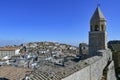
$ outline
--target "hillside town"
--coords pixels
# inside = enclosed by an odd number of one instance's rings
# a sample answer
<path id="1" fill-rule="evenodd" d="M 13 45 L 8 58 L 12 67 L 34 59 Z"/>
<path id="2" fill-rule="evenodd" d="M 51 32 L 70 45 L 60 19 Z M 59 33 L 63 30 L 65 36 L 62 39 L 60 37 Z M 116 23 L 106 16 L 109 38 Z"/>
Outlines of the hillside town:
<path id="1" fill-rule="evenodd" d="M 27 75 L 31 73 L 39 68 L 43 68 L 41 67 L 40 66 L 50 65 L 53 66 L 60 66 L 64 67 L 65 66 L 65 62 L 67 62 L 69 60 L 79 61 L 80 59 L 79 48 L 71 45 L 55 43 L 53 42 L 29 42 L 31 43 L 23 44 L 22 44 L 18 46 L 11 46 L 1 47 L 0 50 L 0 54 L 1 58 L 0 61 L 0 67 L 1 65 L 0 69 L 1 69 L 0 71 L 4 70 L 4 68 L 6 68 L 9 70 L 6 72 L 12 71 L 10 70 L 15 68 L 17 70 L 18 68 L 18 74 L 16 74 L 16 76 L 19 76 L 15 78 L 15 74 L 14 77 L 10 77 L 10 76 L 7 78 L 16 80 L 16 78 L 24 78 Z M 1 75 L 0 76 L 7 76 L 8 73 L 5 74 L 1 74 L 0 72 Z M 20 74 L 19 69 L 21 69 L 21 73 Z M 46 70 L 47 69 L 45 68 L 41 70 L 45 70 L 44 69 Z"/>
<path id="2" fill-rule="evenodd" d="M 0 80 L 120 80 L 120 41 L 110 41 L 108 42 L 107 38 L 107 34 L 106 19 L 103 14 L 101 10 L 99 5 L 98 4 L 90 20 L 90 29 L 88 34 L 89 36 L 89 43 L 81 43 L 77 44 L 80 46 L 74 46 L 69 44 L 54 42 L 45 42 L 47 41 L 41 42 L 33 42 L 23 43 L 19 45 L 11 45 L 0 47 Z M 31 30 L 30 33 L 33 31 L 35 30 Z"/>

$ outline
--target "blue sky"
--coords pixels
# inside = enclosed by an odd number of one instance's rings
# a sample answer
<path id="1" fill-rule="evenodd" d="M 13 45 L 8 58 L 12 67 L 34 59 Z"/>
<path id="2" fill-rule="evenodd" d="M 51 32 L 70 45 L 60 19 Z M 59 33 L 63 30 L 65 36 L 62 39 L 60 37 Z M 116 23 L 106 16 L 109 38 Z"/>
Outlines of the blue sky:
<path id="1" fill-rule="evenodd" d="M 90 24 L 89 26 L 90 19 L 94 12 L 98 3 L 98 0 L 0 0 L 0 40 L 1 42 L 5 40 L 5 41 L 9 41 L 10 40 L 23 42 L 26 41 L 34 41 L 32 42 L 39 41 L 49 41 L 66 43 L 77 44 L 81 42 L 88 42 L 88 35 Z M 108 36 L 108 40 L 119 40 L 120 38 L 120 21 L 120 1 L 118 0 L 99 0 L 99 1 L 101 4 L 100 8 L 106 18 L 107 22 L 107 28 Z"/>

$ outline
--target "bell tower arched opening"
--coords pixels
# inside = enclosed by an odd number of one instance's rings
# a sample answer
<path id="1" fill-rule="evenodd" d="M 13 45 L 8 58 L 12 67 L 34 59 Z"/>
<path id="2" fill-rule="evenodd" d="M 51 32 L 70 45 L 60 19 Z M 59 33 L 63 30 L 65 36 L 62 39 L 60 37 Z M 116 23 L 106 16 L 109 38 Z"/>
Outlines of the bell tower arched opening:
<path id="1" fill-rule="evenodd" d="M 99 31 L 99 26 L 97 25 L 95 25 L 95 30 L 93 31 Z"/>
<path id="2" fill-rule="evenodd" d="M 102 23 L 101 27 L 101 31 L 106 31 L 104 29 L 104 25 Z"/>

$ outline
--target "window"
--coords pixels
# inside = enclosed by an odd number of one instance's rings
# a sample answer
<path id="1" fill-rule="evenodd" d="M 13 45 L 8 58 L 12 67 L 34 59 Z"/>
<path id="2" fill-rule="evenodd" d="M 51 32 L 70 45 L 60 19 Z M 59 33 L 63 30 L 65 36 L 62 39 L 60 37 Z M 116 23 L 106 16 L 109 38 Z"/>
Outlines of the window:
<path id="1" fill-rule="evenodd" d="M 99 29 L 98 25 L 95 25 L 95 31 L 99 31 Z"/>
<path id="2" fill-rule="evenodd" d="M 104 31 L 104 25 L 102 23 L 101 28 L 101 30 Z"/>

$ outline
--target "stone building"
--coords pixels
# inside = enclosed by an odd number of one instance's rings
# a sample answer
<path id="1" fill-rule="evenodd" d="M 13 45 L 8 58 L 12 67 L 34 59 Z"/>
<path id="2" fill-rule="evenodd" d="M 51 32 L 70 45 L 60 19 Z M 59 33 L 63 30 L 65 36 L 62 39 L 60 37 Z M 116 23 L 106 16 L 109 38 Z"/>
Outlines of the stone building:
<path id="1" fill-rule="evenodd" d="M 117 75 L 120 74 L 120 41 L 109 41 L 108 44 L 108 48 L 110 48 L 113 54 L 112 55 L 114 61 L 116 72 Z M 120 77 L 119 78 L 120 80 Z"/>
<path id="2" fill-rule="evenodd" d="M 90 25 L 89 40 L 89 54 L 91 55 L 95 55 L 97 50 L 106 49 L 107 49 L 107 39 L 106 24 L 106 20 L 101 11 L 99 7 L 97 7 L 90 21 Z"/>
<path id="3" fill-rule="evenodd" d="M 110 48 L 113 54 L 112 54 L 114 62 L 115 62 L 115 66 L 116 70 L 118 67 L 120 70 L 120 41 L 109 41 L 108 44 L 108 48 Z"/>
<path id="4" fill-rule="evenodd" d="M 88 45 L 85 43 L 80 43 L 79 46 L 79 53 L 82 55 L 87 55 L 88 53 Z"/>

